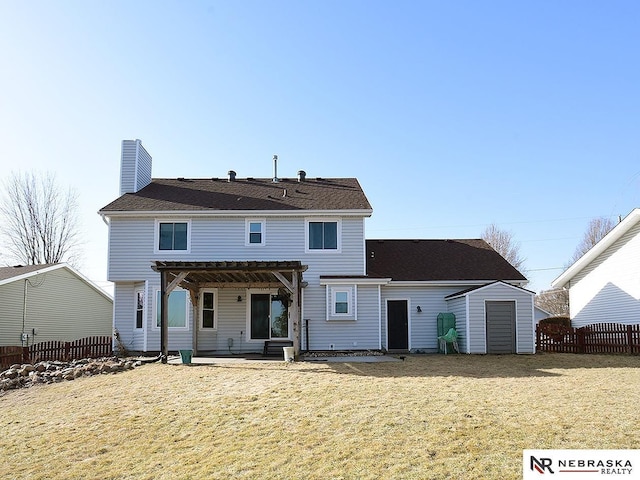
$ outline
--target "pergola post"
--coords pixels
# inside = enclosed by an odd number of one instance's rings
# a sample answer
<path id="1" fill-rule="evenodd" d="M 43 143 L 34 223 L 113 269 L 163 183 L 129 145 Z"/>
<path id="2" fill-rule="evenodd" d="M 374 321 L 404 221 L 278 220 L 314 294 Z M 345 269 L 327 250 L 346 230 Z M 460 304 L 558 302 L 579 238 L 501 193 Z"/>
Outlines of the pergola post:
<path id="1" fill-rule="evenodd" d="M 301 341 L 301 324 L 300 319 L 301 315 L 300 308 L 301 303 L 300 300 L 300 283 L 299 278 L 301 274 L 297 271 L 292 271 L 293 291 L 292 311 L 293 335 L 294 358 L 297 360 L 299 358 Z"/>
<path id="2" fill-rule="evenodd" d="M 160 273 L 161 279 L 161 303 L 160 308 L 161 336 L 160 341 L 161 359 L 162 363 L 167 363 L 168 355 L 168 298 L 169 292 L 167 292 L 167 274 L 163 269 Z"/>

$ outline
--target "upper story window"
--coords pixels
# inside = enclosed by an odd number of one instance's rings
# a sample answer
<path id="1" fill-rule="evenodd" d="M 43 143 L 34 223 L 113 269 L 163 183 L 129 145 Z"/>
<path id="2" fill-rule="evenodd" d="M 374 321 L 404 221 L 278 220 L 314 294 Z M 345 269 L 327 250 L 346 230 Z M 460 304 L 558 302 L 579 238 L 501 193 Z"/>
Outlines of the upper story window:
<path id="1" fill-rule="evenodd" d="M 265 220 L 248 219 L 246 222 L 246 245 L 265 245 Z"/>
<path id="2" fill-rule="evenodd" d="M 307 223 L 307 246 L 309 251 L 340 251 L 340 222 L 336 220 L 324 221 L 309 220 Z"/>
<path id="3" fill-rule="evenodd" d="M 187 253 L 189 250 L 190 221 L 156 221 L 156 252 L 182 252 Z"/>

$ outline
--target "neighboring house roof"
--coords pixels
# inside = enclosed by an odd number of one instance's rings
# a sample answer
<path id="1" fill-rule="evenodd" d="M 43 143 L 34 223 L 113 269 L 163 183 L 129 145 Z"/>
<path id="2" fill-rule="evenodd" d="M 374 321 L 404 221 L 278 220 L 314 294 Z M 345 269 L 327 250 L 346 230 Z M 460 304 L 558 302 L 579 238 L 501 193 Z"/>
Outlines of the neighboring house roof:
<path id="1" fill-rule="evenodd" d="M 551 283 L 552 288 L 562 288 L 612 245 L 632 228 L 640 222 L 640 208 L 637 208 L 632 211 L 604 237 Z"/>
<path id="2" fill-rule="evenodd" d="M 105 297 L 112 301 L 114 300 L 110 295 L 79 272 L 66 263 L 58 263 L 56 264 L 46 264 L 22 266 L 0 267 L 0 286 L 20 280 L 26 279 L 62 268 L 67 270 L 78 277 L 92 288 Z"/>
<path id="3" fill-rule="evenodd" d="M 535 292 L 516 286 L 507 283 L 502 281 L 495 281 L 497 282 L 492 282 L 485 285 L 475 286 L 461 291 L 447 296 L 446 295 L 445 299 L 451 299 L 463 296 L 475 291 L 479 291 L 490 287 L 497 284 L 501 284 L 507 287 L 518 290 L 526 292 L 532 295 L 535 295 Z"/>
<path id="4" fill-rule="evenodd" d="M 230 211 L 295 211 L 307 210 L 314 211 L 355 210 L 371 215 L 372 208 L 356 178 L 308 178 L 303 181 L 282 178 L 276 183 L 272 179 L 258 178 L 237 179 L 232 181 L 217 178 L 201 179 L 179 179 L 153 179 L 151 183 L 137 192 L 125 194 L 101 209 L 99 213 L 152 212 L 188 212 L 203 211 L 207 212 Z"/>
<path id="5" fill-rule="evenodd" d="M 526 278 L 487 243 L 480 239 L 458 239 L 456 240 L 366 240 L 366 249 L 367 271 L 370 277 L 389 277 L 396 281 L 485 281 L 498 280 L 526 282 Z"/>
<path id="6" fill-rule="evenodd" d="M 24 278 L 30 276 L 35 273 L 41 270 L 45 269 L 49 269 L 58 264 L 42 264 L 38 265 L 30 265 L 26 266 L 20 265 L 5 267 L 0 267 L 0 285 L 19 279 L 15 277 L 20 277 Z"/>

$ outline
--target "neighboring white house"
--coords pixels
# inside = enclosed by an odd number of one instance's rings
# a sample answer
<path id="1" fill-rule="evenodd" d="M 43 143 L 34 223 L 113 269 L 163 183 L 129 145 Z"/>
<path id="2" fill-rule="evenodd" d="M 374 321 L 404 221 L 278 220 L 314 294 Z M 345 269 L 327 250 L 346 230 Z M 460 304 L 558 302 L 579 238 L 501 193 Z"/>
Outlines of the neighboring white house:
<path id="1" fill-rule="evenodd" d="M 640 324 L 640 209 L 636 208 L 628 215 L 594 246 L 557 278 L 552 283 L 553 288 L 565 288 L 569 290 L 570 313 L 572 324 L 577 327 L 598 323 Z"/>
<path id="2" fill-rule="evenodd" d="M 509 330 L 497 351 L 534 354 L 533 294 L 521 288 L 528 280 L 482 240 L 365 240 L 365 221 L 373 210 L 356 178 L 310 178 L 301 170 L 296 178 L 278 178 L 274 164 L 274 178 L 239 178 L 233 170 L 225 177 L 152 179 L 151 158 L 139 140 L 124 140 L 122 145 L 120 197 L 99 210 L 109 225 L 108 279 L 114 283 L 114 324 L 125 347 L 132 351 L 159 352 L 193 349 L 197 354 L 259 352 L 267 341 L 291 341 L 297 350 L 356 350 L 437 351 L 437 315 L 454 307 L 459 319 L 461 350 L 468 353 L 492 353 L 491 335 L 498 330 Z M 493 302 L 504 302 L 507 308 L 495 312 Z M 478 289 L 474 294 L 462 294 L 470 288 Z"/>
<path id="3" fill-rule="evenodd" d="M 72 341 L 91 336 L 112 336 L 113 300 L 108 294 L 66 263 L 54 264 L 7 267 L 0 267 L 0 346 L 25 346 L 46 341 Z"/>

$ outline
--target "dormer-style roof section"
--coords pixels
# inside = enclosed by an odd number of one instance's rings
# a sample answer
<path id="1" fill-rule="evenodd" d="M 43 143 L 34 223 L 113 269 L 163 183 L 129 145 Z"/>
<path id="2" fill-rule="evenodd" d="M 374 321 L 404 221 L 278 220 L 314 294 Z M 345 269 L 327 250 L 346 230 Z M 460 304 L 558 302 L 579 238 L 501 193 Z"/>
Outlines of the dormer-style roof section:
<path id="1" fill-rule="evenodd" d="M 366 240 L 367 274 L 371 277 L 392 278 L 394 282 L 435 282 L 482 281 L 487 282 L 500 280 L 524 285 L 528 280 L 487 243 L 480 239 L 440 240 Z"/>
<path id="2" fill-rule="evenodd" d="M 372 208 L 356 178 L 315 178 L 293 179 L 281 178 L 275 183 L 272 178 L 254 178 L 238 179 L 234 175 L 226 178 L 190 179 L 185 178 L 171 179 L 153 179 L 150 184 L 135 193 L 126 193 L 101 209 L 100 213 L 108 216 L 147 213 L 232 213 L 251 212 L 255 214 L 267 212 L 281 213 L 288 212 L 341 212 L 369 216 L 372 212 Z"/>

